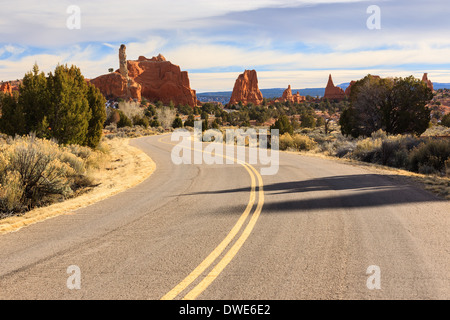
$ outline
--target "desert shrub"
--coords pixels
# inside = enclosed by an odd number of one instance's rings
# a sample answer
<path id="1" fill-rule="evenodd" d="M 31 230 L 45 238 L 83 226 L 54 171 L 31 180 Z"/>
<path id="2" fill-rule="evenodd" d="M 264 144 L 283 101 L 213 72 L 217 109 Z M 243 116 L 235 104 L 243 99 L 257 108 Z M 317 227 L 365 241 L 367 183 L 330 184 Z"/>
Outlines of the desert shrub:
<path id="1" fill-rule="evenodd" d="M 59 158 L 60 158 L 61 162 L 68 164 L 73 170 L 73 174 L 76 175 L 81 175 L 85 174 L 86 170 L 85 165 L 83 159 L 79 158 L 75 154 L 67 152 L 62 152 Z"/>
<path id="2" fill-rule="evenodd" d="M 333 149 L 337 151 L 335 151 L 335 156 L 342 158 L 352 154 L 353 152 L 356 148 L 356 142 L 352 141 L 346 141 L 336 141 L 333 145 Z"/>
<path id="3" fill-rule="evenodd" d="M 146 130 L 149 127 L 150 123 L 147 117 L 143 116 L 134 116 L 133 119 L 133 124 L 136 126 L 141 126 L 145 128 Z"/>
<path id="4" fill-rule="evenodd" d="M 117 123 L 117 128 L 130 127 L 133 125 L 131 120 L 123 111 L 119 110 L 118 113 L 120 117 L 119 121 Z"/>
<path id="5" fill-rule="evenodd" d="M 92 186 L 95 182 L 91 173 L 92 169 L 101 167 L 108 159 L 107 148 L 101 145 L 104 152 L 76 145 L 69 145 L 65 147 L 59 146 L 56 142 L 37 138 L 33 136 L 11 138 L 0 145 L 0 216 L 4 216 L 22 212 L 27 209 L 42 205 L 51 203 L 57 200 L 70 196 L 78 189 Z"/>
<path id="6" fill-rule="evenodd" d="M 49 196 L 54 195 L 67 196 L 72 193 L 70 185 L 69 177 L 73 175 L 75 171 L 69 164 L 61 160 L 62 152 L 56 143 L 46 140 L 37 139 L 33 137 L 26 138 L 16 138 L 14 143 L 5 148 L 0 159 L 2 172 L 0 172 L 0 178 L 2 189 L 0 203 L 2 211 L 12 211 L 19 210 L 23 207 L 33 207 L 46 201 Z M 10 188 L 9 183 L 15 185 Z"/>
<path id="7" fill-rule="evenodd" d="M 311 150 L 316 146 L 316 142 L 314 140 L 307 136 L 299 134 L 295 134 L 292 138 L 293 142 L 293 147 L 299 150 L 303 150 L 307 151 Z"/>
<path id="8" fill-rule="evenodd" d="M 445 115 L 444 115 L 442 119 L 441 120 L 441 125 L 446 127 L 450 127 L 450 113 L 449 113 Z"/>
<path id="9" fill-rule="evenodd" d="M 7 172 L 2 178 L 2 184 L 0 187 L 0 217 L 4 216 L 16 211 L 21 211 L 24 206 L 22 200 L 24 192 L 24 188 L 21 182 L 20 176 L 18 172 Z"/>
<path id="10" fill-rule="evenodd" d="M 408 166 L 408 151 L 404 144 L 403 145 L 401 140 L 386 140 L 382 142 L 381 147 L 379 151 L 379 155 L 377 158 L 379 159 L 379 163 L 385 165 L 400 168 L 404 168 Z"/>
<path id="11" fill-rule="evenodd" d="M 378 138 L 376 139 L 370 138 L 366 138 L 366 139 L 358 141 L 356 145 L 356 147 L 352 154 L 352 157 L 358 160 L 360 160 L 366 162 L 376 162 L 376 156 L 380 149 L 382 144 L 382 140 Z"/>
<path id="12" fill-rule="evenodd" d="M 376 131 L 371 134 L 372 139 L 379 139 L 384 140 L 388 137 L 387 136 L 386 132 L 381 129 L 377 131 Z"/>
<path id="13" fill-rule="evenodd" d="M 279 149 L 282 150 L 292 149 L 294 146 L 294 141 L 292 137 L 289 133 L 285 133 L 279 137 Z"/>
<path id="14" fill-rule="evenodd" d="M 160 107 L 162 108 L 157 108 L 156 111 L 157 119 L 160 125 L 161 126 L 165 129 L 167 129 L 171 127 L 176 117 L 176 112 L 175 110 L 168 107 Z M 158 123 L 152 123 L 151 126 L 154 127 L 160 126 L 156 124 Z"/>
<path id="15" fill-rule="evenodd" d="M 67 150 L 71 153 L 80 158 L 84 160 L 88 159 L 92 153 L 92 149 L 78 145 L 69 145 L 68 147 L 67 145 Z"/>
<path id="16" fill-rule="evenodd" d="M 144 115 L 145 109 L 140 106 L 140 104 L 141 103 L 129 101 L 131 102 L 119 102 L 118 107 L 119 111 L 123 112 L 126 116 L 127 118 L 131 119 L 138 118 L 142 118 Z"/>
<path id="17" fill-rule="evenodd" d="M 415 172 L 418 172 L 426 174 L 433 173 L 440 173 L 444 174 L 446 169 L 446 163 L 450 157 L 450 141 L 446 140 L 429 140 L 423 143 L 413 150 L 410 155 L 410 169 Z"/>

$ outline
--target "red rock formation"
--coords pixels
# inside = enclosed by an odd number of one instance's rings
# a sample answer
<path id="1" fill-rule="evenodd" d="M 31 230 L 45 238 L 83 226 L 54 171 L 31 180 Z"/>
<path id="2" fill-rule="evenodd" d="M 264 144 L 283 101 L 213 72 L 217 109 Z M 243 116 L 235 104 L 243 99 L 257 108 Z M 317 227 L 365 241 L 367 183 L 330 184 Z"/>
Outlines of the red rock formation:
<path id="1" fill-rule="evenodd" d="M 190 83 L 187 71 L 181 71 L 180 67 L 166 60 L 162 55 L 148 59 L 142 56 L 136 61 L 127 60 L 127 64 L 129 77 L 141 86 L 141 92 L 142 96 L 151 101 L 159 100 L 166 104 L 172 102 L 176 105 L 181 104 L 185 105 L 187 104 L 193 107 L 197 105 L 196 92 L 190 88 Z"/>
<path id="2" fill-rule="evenodd" d="M 140 94 L 140 90 L 133 90 L 134 95 L 128 89 L 128 81 L 118 72 L 114 72 L 112 73 L 106 74 L 90 80 L 90 84 L 91 83 L 96 86 L 107 99 L 114 99 L 119 98 L 126 99 L 130 98 L 139 100 L 141 96 Z M 134 80 L 130 79 L 128 80 L 131 82 Z M 130 94 L 127 93 L 130 92 Z"/>
<path id="3" fill-rule="evenodd" d="M 334 85 L 331 74 L 330 73 L 328 83 L 326 88 L 325 91 L 324 99 L 336 100 L 340 100 L 345 98 L 345 93 L 343 89 L 335 86 Z"/>
<path id="4" fill-rule="evenodd" d="M 432 81 L 428 79 L 428 73 L 424 73 L 422 80 L 422 81 L 426 83 L 428 87 L 429 88 L 433 91 L 434 91 L 434 87 L 432 82 L 430 82 Z"/>
<path id="5" fill-rule="evenodd" d="M 258 83 L 257 74 L 255 70 L 245 70 L 245 73 L 240 74 L 235 83 L 231 98 L 229 104 L 236 104 L 241 102 L 245 105 L 249 103 L 252 103 L 256 105 L 260 105 L 263 101 L 263 96 L 261 92 L 258 87 Z"/>
<path id="6" fill-rule="evenodd" d="M 291 102 L 293 101 L 293 97 L 291 89 L 291 87 L 292 86 L 288 85 L 288 88 L 284 91 L 280 100 L 285 102 L 286 101 L 291 101 Z"/>
<path id="7" fill-rule="evenodd" d="M 301 96 L 299 92 L 297 90 L 297 93 L 293 95 L 293 102 L 296 103 L 300 103 L 306 101 L 306 97 L 305 96 Z"/>
<path id="8" fill-rule="evenodd" d="M 306 98 L 305 97 L 300 95 L 298 91 L 294 96 L 292 93 L 292 92 L 290 84 L 287 89 L 284 91 L 282 96 L 279 101 L 284 102 L 288 101 L 291 102 L 296 103 L 300 103 L 306 100 Z"/>
<path id="9" fill-rule="evenodd" d="M 5 82 L 0 85 L 0 92 L 12 95 L 12 88 L 10 83 L 9 82 Z"/>
<path id="10" fill-rule="evenodd" d="M 351 87 L 357 82 L 355 81 L 351 81 L 349 86 L 346 88 L 345 92 L 345 96 L 350 97 L 351 93 Z"/>
<path id="11" fill-rule="evenodd" d="M 109 99 L 120 98 L 131 98 L 139 100 L 143 97 L 151 101 L 161 101 L 168 105 L 171 101 L 176 105 L 180 104 L 193 106 L 197 106 L 197 100 L 195 90 L 191 90 L 187 71 L 181 71 L 179 66 L 173 64 L 160 54 L 156 57 L 149 59 L 141 55 L 137 60 L 126 60 L 125 46 L 121 45 L 119 52 L 119 61 L 120 67 L 116 72 L 100 76 L 90 81 L 97 87 L 98 87 L 105 97 Z"/>

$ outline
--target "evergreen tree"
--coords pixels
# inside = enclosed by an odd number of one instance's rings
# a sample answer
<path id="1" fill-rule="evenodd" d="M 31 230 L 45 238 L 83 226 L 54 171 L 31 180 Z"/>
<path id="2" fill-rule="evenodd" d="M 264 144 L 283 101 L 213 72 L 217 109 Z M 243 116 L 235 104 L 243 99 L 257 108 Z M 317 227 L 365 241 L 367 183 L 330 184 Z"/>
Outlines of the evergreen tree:
<path id="1" fill-rule="evenodd" d="M 195 123 L 194 124 L 195 120 L 195 119 L 193 114 L 191 114 L 187 117 L 189 118 L 185 121 L 184 126 L 194 127 Z"/>
<path id="2" fill-rule="evenodd" d="M 175 130 L 177 128 L 181 128 L 183 127 L 183 123 L 181 118 L 178 115 L 174 120 L 172 124 L 172 126 Z"/>
<path id="3" fill-rule="evenodd" d="M 293 134 L 293 128 L 290 122 L 288 117 L 285 115 L 283 115 L 279 118 L 278 118 L 274 125 L 271 126 L 270 129 L 277 129 L 279 130 L 279 134 L 282 135 L 285 133 Z"/>
<path id="4" fill-rule="evenodd" d="M 88 86 L 79 68 L 72 66 L 70 67 L 58 65 L 55 70 L 54 74 L 50 73 L 47 80 L 47 85 L 50 98 L 48 102 L 49 108 L 49 112 L 47 117 L 51 130 L 52 137 L 57 139 L 60 144 L 76 144 L 85 145 L 89 124 L 92 114 L 87 97 Z"/>
<path id="5" fill-rule="evenodd" d="M 91 117 L 89 121 L 85 144 L 90 147 L 93 148 L 97 147 L 100 141 L 102 136 L 103 126 L 106 120 L 106 100 L 98 88 L 90 84 L 89 83 L 87 94 L 87 98 L 91 114 Z M 148 121 L 147 126 L 148 128 Z"/>
<path id="6" fill-rule="evenodd" d="M 25 122 L 24 133 L 17 124 L 17 130 L 16 134 L 35 132 L 40 137 L 44 137 L 48 135 L 49 125 L 47 121 L 43 124 L 44 119 L 49 113 L 49 101 L 50 99 L 47 87 L 47 79 L 44 73 L 39 71 L 37 64 L 34 64 L 32 71 L 26 73 L 19 88 L 18 104 L 24 113 Z"/>
<path id="7" fill-rule="evenodd" d="M 13 135 L 17 134 L 22 135 L 27 133 L 26 128 L 25 118 L 22 106 L 17 102 L 17 96 L 15 95 L 4 94 L 0 93 L 0 108 L 2 116 L 0 119 L 0 131 L 9 135 Z"/>
<path id="8" fill-rule="evenodd" d="M 44 73 L 40 72 L 38 67 L 35 63 L 31 72 L 26 73 L 20 86 L 18 98 L 3 98 L 2 103 L 3 115 L 0 122 L 0 129 L 9 135 L 24 134 L 35 132 L 37 137 L 46 138 L 55 138 L 60 144 L 74 144 L 87 145 L 91 147 L 96 147 L 101 139 L 102 128 L 106 118 L 105 100 L 98 89 L 91 85 L 88 85 L 81 73 L 80 69 L 75 66 L 70 67 L 58 65 L 55 70 L 46 77 Z"/>

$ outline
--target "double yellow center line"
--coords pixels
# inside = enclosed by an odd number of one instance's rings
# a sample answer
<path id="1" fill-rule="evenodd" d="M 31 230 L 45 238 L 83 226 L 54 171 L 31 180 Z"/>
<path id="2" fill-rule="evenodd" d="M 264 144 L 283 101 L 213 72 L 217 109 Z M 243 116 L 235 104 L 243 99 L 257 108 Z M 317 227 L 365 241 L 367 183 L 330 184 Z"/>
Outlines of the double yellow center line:
<path id="1" fill-rule="evenodd" d="M 163 300 L 170 300 L 174 299 L 179 295 L 190 285 L 200 277 L 223 253 L 237 236 L 244 225 L 254 206 L 256 199 L 256 185 L 258 185 L 258 202 L 256 208 L 242 233 L 234 243 L 223 256 L 220 260 L 207 275 L 203 277 L 199 283 L 184 296 L 183 300 L 192 300 L 197 298 L 220 274 L 232 260 L 250 235 L 261 213 L 264 202 L 264 194 L 262 177 L 254 167 L 247 163 L 238 161 L 238 163 L 244 167 L 250 176 L 251 182 L 250 198 L 245 210 L 225 238 L 190 274 L 171 290 L 160 299 Z M 163 141 L 161 137 L 158 141 L 167 144 L 174 145 L 174 144 Z M 223 155 L 224 159 L 229 157 Z M 192 151 L 197 149 L 190 148 Z"/>

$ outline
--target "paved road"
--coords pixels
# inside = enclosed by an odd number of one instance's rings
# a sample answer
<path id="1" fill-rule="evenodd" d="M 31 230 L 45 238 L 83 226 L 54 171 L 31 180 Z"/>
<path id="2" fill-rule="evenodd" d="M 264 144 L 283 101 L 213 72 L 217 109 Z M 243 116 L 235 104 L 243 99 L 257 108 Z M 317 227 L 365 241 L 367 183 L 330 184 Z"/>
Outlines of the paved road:
<path id="1" fill-rule="evenodd" d="M 134 188 L 71 214 L 51 219 L 0 237 L 0 299 L 297 299 L 450 299 L 450 207 L 448 201 L 440 201 L 431 194 L 386 175 L 376 174 L 368 169 L 316 158 L 284 153 L 280 154 L 280 168 L 277 175 L 260 177 L 258 166 L 235 165 L 174 165 L 170 158 L 171 145 L 168 136 L 133 139 L 132 144 L 147 152 L 157 164 L 157 170 L 150 178 Z M 67 289 L 67 267 L 77 265 L 81 272 L 81 290 Z M 371 275 L 366 273 L 369 266 L 379 266 L 381 289 L 368 290 L 366 281 Z"/>

